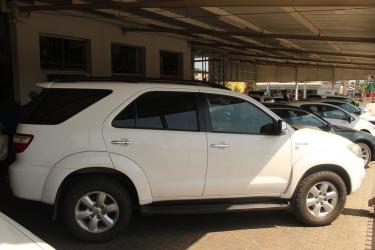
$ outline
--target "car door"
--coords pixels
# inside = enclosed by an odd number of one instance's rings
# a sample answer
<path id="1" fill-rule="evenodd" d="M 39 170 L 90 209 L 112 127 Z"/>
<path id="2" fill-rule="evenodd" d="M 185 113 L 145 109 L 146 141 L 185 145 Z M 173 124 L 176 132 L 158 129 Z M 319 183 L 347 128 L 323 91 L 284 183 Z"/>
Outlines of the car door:
<path id="1" fill-rule="evenodd" d="M 276 120 L 263 110 L 246 99 L 227 95 L 204 93 L 205 115 L 208 126 L 207 138 L 208 142 L 208 163 L 204 196 L 250 196 L 279 194 L 284 191 L 287 187 L 291 171 L 291 145 L 290 134 L 288 130 L 279 135 L 270 135 L 262 134 L 261 130 L 267 125 L 274 123 Z"/>
<path id="2" fill-rule="evenodd" d="M 104 126 L 104 135 L 108 149 L 112 153 L 122 155 L 135 163 L 143 170 L 150 184 L 153 198 L 170 199 L 188 197 L 200 197 L 203 193 L 207 161 L 207 144 L 206 135 L 201 126 L 198 108 L 198 102 L 199 98 L 196 93 L 181 90 L 177 91 L 149 91 L 139 95 L 126 103 L 107 119 Z"/>

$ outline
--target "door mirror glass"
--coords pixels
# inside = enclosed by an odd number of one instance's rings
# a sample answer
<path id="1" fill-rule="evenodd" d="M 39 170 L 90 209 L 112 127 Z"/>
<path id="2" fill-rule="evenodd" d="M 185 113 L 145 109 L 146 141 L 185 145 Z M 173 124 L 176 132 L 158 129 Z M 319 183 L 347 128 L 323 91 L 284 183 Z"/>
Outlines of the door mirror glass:
<path id="1" fill-rule="evenodd" d="M 351 123 L 352 121 L 352 117 L 348 115 L 347 118 L 348 123 Z"/>

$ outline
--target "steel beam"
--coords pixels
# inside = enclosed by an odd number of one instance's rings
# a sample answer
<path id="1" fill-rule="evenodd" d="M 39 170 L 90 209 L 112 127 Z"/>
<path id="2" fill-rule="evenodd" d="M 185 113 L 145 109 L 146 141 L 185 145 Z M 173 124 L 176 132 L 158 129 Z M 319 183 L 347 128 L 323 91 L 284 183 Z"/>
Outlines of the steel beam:
<path id="1" fill-rule="evenodd" d="M 229 55 L 245 56 L 255 58 L 263 58 L 268 59 L 266 58 L 273 59 L 281 60 L 294 61 L 302 61 L 318 63 L 322 63 L 339 64 L 349 65 L 368 66 L 374 66 L 375 68 L 375 63 L 352 62 L 344 61 L 321 60 L 315 59 L 302 58 L 284 57 L 273 56 L 261 55 L 254 55 L 246 53 L 229 53 Z"/>
<path id="2" fill-rule="evenodd" d="M 277 38 L 288 39 L 303 40 L 326 41 L 353 42 L 370 43 L 375 43 L 375 37 L 353 37 L 331 36 L 307 35 L 284 34 L 266 33 L 260 33 L 241 30 L 229 31 L 224 31 L 201 29 L 171 29 L 163 28 L 159 29 L 137 28 L 128 28 L 123 31 L 133 32 L 137 32 L 170 33 L 176 33 L 181 35 L 194 34 L 200 34 L 222 36 L 237 36 L 261 38 L 270 38 L 274 39 Z"/>
<path id="3" fill-rule="evenodd" d="M 185 7 L 292 7 L 319 7 L 323 6 L 327 7 L 334 6 L 351 6 L 349 7 L 358 6 L 362 7 L 365 6 L 375 6 L 375 0 L 265 0 L 261 1 L 249 0 L 170 0 L 160 1 L 156 0 L 154 1 L 121 2 L 95 2 L 88 4 L 63 4 L 41 5 L 20 6 L 20 10 L 27 11 L 40 11 L 63 10 L 79 10 L 102 9 L 134 8 L 162 8 Z"/>
<path id="4" fill-rule="evenodd" d="M 336 68 L 352 69 L 361 70 L 370 70 L 375 72 L 375 67 L 371 68 L 372 67 L 361 67 L 341 66 L 336 66 L 319 64 L 299 63 L 283 62 L 279 62 L 263 60 L 256 60 L 255 63 L 258 65 L 278 65 L 283 66 L 302 67 L 329 68 L 329 69 Z M 253 61 L 241 60 L 237 60 L 241 62 L 253 63 L 255 62 Z"/>
<path id="5" fill-rule="evenodd" d="M 318 54 L 322 55 L 339 56 L 355 57 L 370 58 L 375 58 L 375 54 L 366 54 L 344 53 L 334 52 L 322 51 L 300 50 L 296 49 L 284 48 L 272 48 L 257 46 L 247 46 L 237 45 L 222 43 L 210 43 L 194 42 L 193 40 L 192 45 L 198 46 L 215 47 L 223 47 L 239 49 L 243 50 L 246 49 L 251 49 L 263 51 L 267 51 L 278 52 L 276 51 L 285 52 L 295 53 L 306 54 Z"/>

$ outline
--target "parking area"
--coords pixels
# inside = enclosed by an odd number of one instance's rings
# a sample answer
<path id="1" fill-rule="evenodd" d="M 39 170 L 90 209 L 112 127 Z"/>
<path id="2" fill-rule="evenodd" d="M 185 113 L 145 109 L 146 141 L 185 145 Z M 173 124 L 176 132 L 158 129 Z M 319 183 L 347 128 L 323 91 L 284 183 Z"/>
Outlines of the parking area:
<path id="1" fill-rule="evenodd" d="M 38 203 L 16 199 L 10 195 L 6 182 L 2 181 L 1 194 L 2 200 L 0 210 L 21 224 L 57 249 L 172 249 L 375 249 L 375 239 L 374 210 L 368 206 L 368 199 L 374 196 L 375 186 L 375 164 L 366 170 L 366 176 L 362 187 L 355 193 L 349 196 L 343 213 L 330 226 L 322 227 L 306 227 L 302 225 L 291 215 L 281 211 L 200 215 L 154 216 L 146 217 L 134 216 L 130 225 L 117 239 L 105 244 L 87 244 L 76 241 L 64 232 L 61 222 L 51 222 L 52 211 L 51 207 Z"/>

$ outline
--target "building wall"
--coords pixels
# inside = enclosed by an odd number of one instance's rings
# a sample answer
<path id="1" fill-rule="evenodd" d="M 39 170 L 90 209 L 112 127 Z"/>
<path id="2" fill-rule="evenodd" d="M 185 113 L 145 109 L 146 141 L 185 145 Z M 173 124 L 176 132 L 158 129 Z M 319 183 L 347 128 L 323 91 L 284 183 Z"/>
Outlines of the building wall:
<path id="1" fill-rule="evenodd" d="M 46 74 L 77 73 L 83 72 L 51 71 L 41 70 L 40 66 L 39 43 L 39 38 L 40 34 L 47 34 L 68 37 L 88 39 L 90 44 L 90 57 L 89 70 L 88 74 L 94 76 L 111 76 L 111 43 L 120 43 L 145 47 L 145 73 L 147 77 L 160 77 L 160 65 L 159 50 L 165 50 L 183 53 L 183 79 L 192 79 L 191 60 L 191 50 L 189 42 L 183 39 L 167 36 L 147 34 L 127 33 L 123 34 L 121 30 L 120 26 L 113 24 L 86 18 L 67 16 L 63 16 L 35 13 L 31 13 L 30 17 L 24 17 L 15 24 L 16 41 L 12 41 L 15 45 L 16 53 L 12 53 L 17 67 L 15 71 L 16 76 L 15 87 L 18 90 L 14 97 L 23 104 L 29 101 L 28 93 L 36 88 L 36 83 L 46 81 Z"/>

